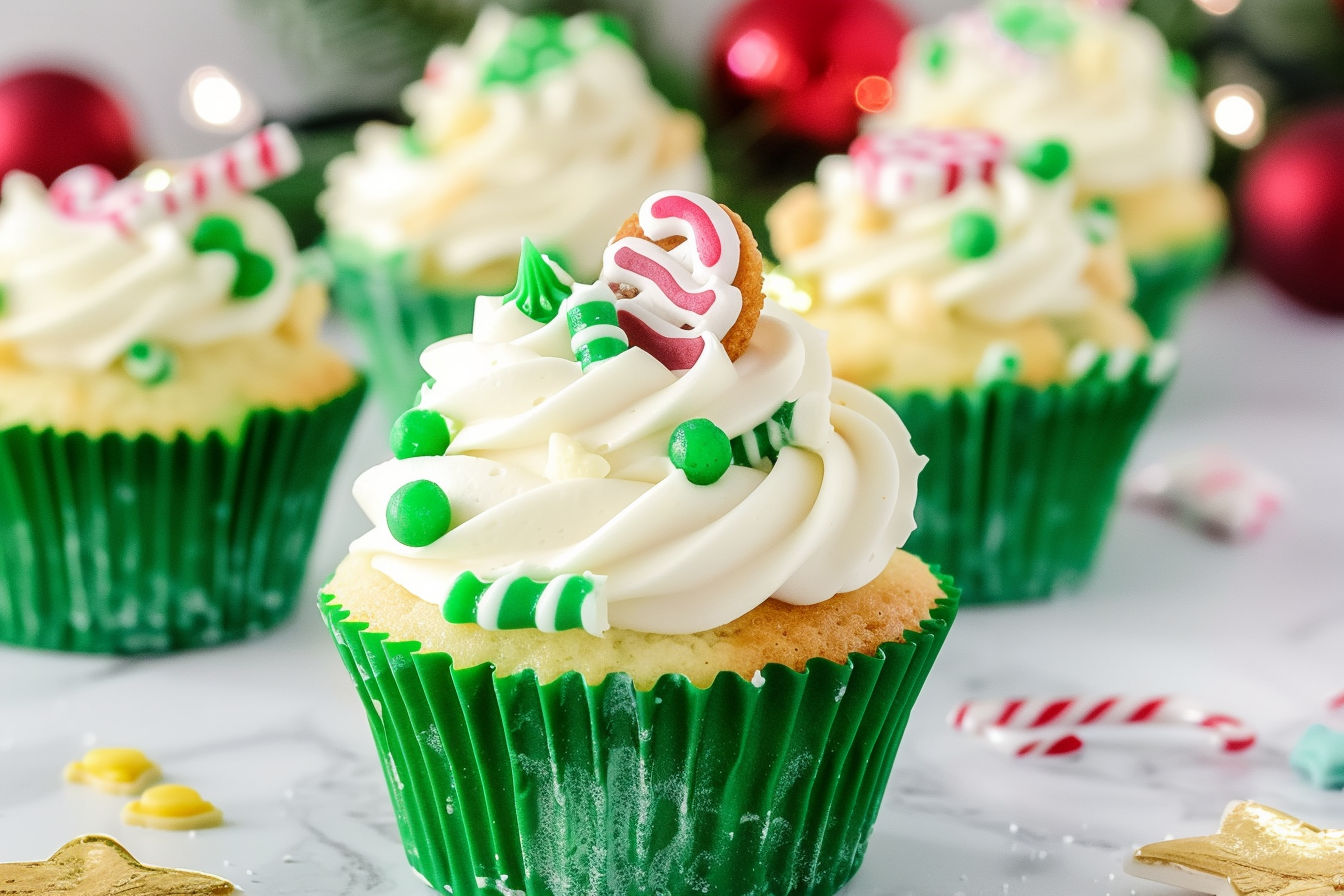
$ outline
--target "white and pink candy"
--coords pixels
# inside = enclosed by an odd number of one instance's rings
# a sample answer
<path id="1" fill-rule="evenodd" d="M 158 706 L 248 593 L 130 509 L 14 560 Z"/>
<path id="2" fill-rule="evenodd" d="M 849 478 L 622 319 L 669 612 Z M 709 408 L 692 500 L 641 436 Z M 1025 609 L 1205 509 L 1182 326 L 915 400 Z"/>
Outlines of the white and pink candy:
<path id="1" fill-rule="evenodd" d="M 271 124 L 220 150 L 200 158 L 177 170 L 162 189 L 149 189 L 143 177 L 119 181 L 99 165 L 84 165 L 60 175 L 48 191 L 53 206 L 63 215 L 72 219 L 108 223 L 128 237 L 151 225 L 181 215 L 191 215 L 222 198 L 254 191 L 297 171 L 301 160 L 299 149 L 290 131 L 281 124 Z"/>
<path id="2" fill-rule="evenodd" d="M 607 246 L 600 280 L 612 288 L 619 327 L 627 334 L 630 346 L 643 349 L 672 371 L 683 371 L 692 368 L 710 341 L 722 341 L 739 317 L 743 306 L 741 291 L 732 283 L 738 274 L 741 240 L 734 223 L 724 209 L 704 195 L 680 191 L 663 191 L 647 198 L 639 210 L 639 223 L 647 238 L 625 237 Z M 669 251 L 650 241 L 681 235 L 686 240 Z M 619 294 L 622 284 L 638 291 L 631 298 Z"/>
<path id="3" fill-rule="evenodd" d="M 1171 696 L 1086 698 L 1068 696 L 1053 698 L 1017 698 L 971 701 L 961 704 L 948 718 L 954 729 L 979 736 L 996 749 L 1019 756 L 1055 756 L 1076 753 L 1085 746 L 1081 734 L 1074 729 L 1089 727 L 1145 725 L 1185 726 L 1207 731 L 1220 750 L 1230 753 L 1244 751 L 1255 744 L 1256 735 L 1237 718 L 1224 714 L 1208 711 L 1191 700 Z"/>
<path id="4" fill-rule="evenodd" d="M 850 146 L 849 154 L 859 185 L 870 199 L 879 206 L 893 208 L 929 201 L 953 193 L 963 184 L 974 181 L 993 184 L 998 167 L 1005 160 L 1007 153 L 1004 140 L 998 135 L 985 130 L 910 130 L 860 135 Z"/>
<path id="5" fill-rule="evenodd" d="M 1198 449 L 1143 467 L 1127 483 L 1128 496 L 1134 501 L 1156 509 L 1216 537 L 1238 539 L 1259 535 L 1281 508 L 1284 490 L 1277 478 L 1255 466 L 1218 449 Z"/>

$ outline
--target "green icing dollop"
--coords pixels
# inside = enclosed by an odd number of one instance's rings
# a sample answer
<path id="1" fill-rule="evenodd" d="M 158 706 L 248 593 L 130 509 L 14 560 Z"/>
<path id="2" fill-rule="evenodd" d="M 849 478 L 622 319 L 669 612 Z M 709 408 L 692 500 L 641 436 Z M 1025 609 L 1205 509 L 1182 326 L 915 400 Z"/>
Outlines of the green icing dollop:
<path id="1" fill-rule="evenodd" d="M 514 289 L 504 297 L 504 303 L 514 302 L 524 314 L 543 324 L 551 322 L 559 313 L 562 302 L 571 295 L 572 287 L 564 283 L 546 258 L 528 239 L 523 238 L 517 278 Z"/>

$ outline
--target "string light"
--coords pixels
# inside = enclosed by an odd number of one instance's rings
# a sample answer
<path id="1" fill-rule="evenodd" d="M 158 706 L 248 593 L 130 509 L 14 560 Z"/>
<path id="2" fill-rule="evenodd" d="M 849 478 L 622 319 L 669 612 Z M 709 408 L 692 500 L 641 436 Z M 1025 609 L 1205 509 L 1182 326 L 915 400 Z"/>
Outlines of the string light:
<path id="1" fill-rule="evenodd" d="M 210 131 L 239 132 L 250 129 L 259 123 L 261 117 L 259 105 L 228 73 L 214 66 L 204 66 L 195 70 L 187 80 L 184 91 L 185 106 L 188 116 L 199 126 Z"/>
<path id="2" fill-rule="evenodd" d="M 876 75 L 870 75 L 861 79 L 855 87 L 855 100 L 860 109 L 866 112 L 874 113 L 883 111 L 891 103 L 893 96 L 893 86 L 887 78 Z"/>
<path id="3" fill-rule="evenodd" d="M 1265 127 L 1265 104 L 1262 96 L 1252 87 L 1242 84 L 1229 84 L 1218 88 L 1209 93 L 1204 102 L 1206 114 L 1213 129 L 1225 140 L 1234 146 L 1244 149 L 1255 146 L 1263 138 Z"/>
<path id="4" fill-rule="evenodd" d="M 145 173 L 143 180 L 143 188 L 148 191 L 153 192 L 160 192 L 164 190 L 171 184 L 172 176 L 168 170 L 161 168 L 154 168 Z"/>
<path id="5" fill-rule="evenodd" d="M 1237 9 L 1240 4 L 1241 0 L 1193 0 L 1197 5 L 1210 14 L 1219 16 L 1226 15 Z"/>

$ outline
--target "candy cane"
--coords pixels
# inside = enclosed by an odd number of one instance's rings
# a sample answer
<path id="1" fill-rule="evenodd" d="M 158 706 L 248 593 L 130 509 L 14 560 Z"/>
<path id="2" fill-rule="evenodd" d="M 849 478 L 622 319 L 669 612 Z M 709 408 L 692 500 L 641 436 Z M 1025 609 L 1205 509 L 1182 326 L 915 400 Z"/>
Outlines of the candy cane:
<path id="1" fill-rule="evenodd" d="M 468 570 L 460 574 L 451 587 L 443 606 L 443 615 L 446 621 L 457 624 L 474 623 L 488 630 L 535 628 L 545 633 L 581 628 L 598 636 L 608 628 L 606 605 L 601 589 L 602 577 L 567 574 L 545 581 L 534 580 L 515 573 L 487 583 Z"/>
<path id="2" fill-rule="evenodd" d="M 143 178 L 115 181 L 106 171 L 95 166 L 82 166 L 65 173 L 53 183 L 49 196 L 59 213 L 72 218 L 110 223 L 125 235 L 130 235 L 150 225 L 187 212 L 195 212 L 220 198 L 252 191 L 291 174 L 298 169 L 301 158 L 297 144 L 289 130 L 281 124 L 271 124 L 220 150 L 200 158 L 174 174 L 163 190 L 146 189 Z"/>
<path id="3" fill-rule="evenodd" d="M 1257 738 L 1240 720 L 1227 715 L 1209 712 L 1189 700 L 1165 696 L 1136 698 L 1110 695 L 1099 700 L 1074 697 L 968 701 L 956 709 L 948 719 L 954 729 L 984 736 L 993 745 L 1016 753 L 1024 748 L 1024 741 L 1007 732 L 1031 732 L 1042 728 L 1105 725 L 1160 724 L 1192 726 L 1209 730 L 1224 752 L 1240 752 L 1252 746 Z M 1021 755 L 1044 752 L 1032 746 Z"/>
<path id="4" fill-rule="evenodd" d="M 571 336 L 571 350 L 585 372 L 591 366 L 621 354 L 629 347 L 629 339 L 618 323 L 616 306 L 610 291 L 604 284 L 599 283 L 578 289 L 560 305 Z"/>
<path id="5" fill-rule="evenodd" d="M 709 198 L 692 192 L 666 191 L 649 196 L 639 210 L 639 223 L 649 240 L 629 236 L 613 242 L 605 252 L 601 280 L 616 287 L 624 285 L 639 290 L 634 296 L 617 298 L 618 324 L 627 334 L 631 345 L 644 349 L 672 371 L 688 369 L 696 363 L 709 339 L 723 340 L 742 312 L 742 295 L 731 282 L 737 274 L 741 240 L 728 214 Z M 650 241 L 675 236 L 686 238 L 670 252 Z"/>
<path id="6" fill-rule="evenodd" d="M 882 206 L 897 207 L 908 203 L 926 201 L 952 193 L 965 183 L 976 180 L 989 184 L 994 182 L 996 171 L 1006 154 L 1004 140 L 995 133 L 978 130 L 914 130 L 862 135 L 853 141 L 849 150 L 860 184 L 872 200 Z"/>

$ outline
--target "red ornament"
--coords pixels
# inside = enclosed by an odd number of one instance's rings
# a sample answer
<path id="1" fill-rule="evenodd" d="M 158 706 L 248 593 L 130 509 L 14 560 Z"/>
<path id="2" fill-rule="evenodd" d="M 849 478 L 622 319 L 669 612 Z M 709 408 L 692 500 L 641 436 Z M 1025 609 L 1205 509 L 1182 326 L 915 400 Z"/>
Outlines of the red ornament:
<path id="1" fill-rule="evenodd" d="M 30 70 L 0 80 L 0 175 L 16 169 L 31 172 L 48 185 L 61 173 L 80 164 L 100 164 L 118 177 L 126 176 L 141 160 L 131 121 L 122 103 L 104 88 L 77 74 L 56 70 Z"/>
<path id="2" fill-rule="evenodd" d="M 901 42 L 911 26 L 892 4 L 878 0 L 745 0 L 723 19 L 712 42 L 711 75 L 722 117 L 735 117 L 750 109 L 763 115 L 766 130 L 807 139 L 831 150 L 842 150 L 856 133 L 861 112 L 879 111 L 892 101 L 892 87 L 889 78 L 897 62 Z"/>
<path id="3" fill-rule="evenodd" d="M 1344 106 L 1335 106 L 1312 113 L 1288 125 L 1270 139 L 1247 162 L 1237 192 L 1239 224 L 1245 254 L 1252 267 L 1299 303 L 1330 313 L 1344 315 Z"/>

